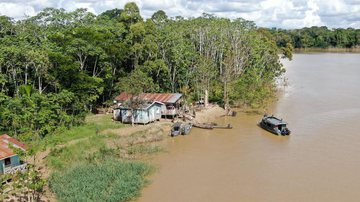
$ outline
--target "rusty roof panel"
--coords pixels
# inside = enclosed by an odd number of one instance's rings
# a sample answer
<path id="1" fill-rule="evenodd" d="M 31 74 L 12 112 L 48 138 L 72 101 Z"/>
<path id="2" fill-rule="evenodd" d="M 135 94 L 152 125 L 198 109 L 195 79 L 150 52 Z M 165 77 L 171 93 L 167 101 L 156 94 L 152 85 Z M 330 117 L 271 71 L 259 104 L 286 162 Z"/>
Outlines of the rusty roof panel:
<path id="1" fill-rule="evenodd" d="M 124 101 L 130 99 L 130 95 L 125 92 L 122 92 L 121 94 L 115 97 L 115 100 L 120 101 Z"/>
<path id="2" fill-rule="evenodd" d="M 155 101 L 159 102 L 172 104 L 177 102 L 182 96 L 182 94 L 180 93 L 144 93 L 140 95 L 139 98 L 144 100 Z M 115 100 L 120 101 L 125 101 L 131 98 L 131 95 L 126 93 L 127 92 L 122 92 L 119 96 L 115 97 Z"/>
<path id="3" fill-rule="evenodd" d="M 174 103 L 179 100 L 182 96 L 182 94 L 178 93 L 177 93 L 173 94 L 174 95 L 170 98 L 169 98 L 168 102 L 170 103 Z"/>
<path id="4" fill-rule="evenodd" d="M 26 145 L 17 140 L 11 137 L 6 134 L 4 134 L 0 136 L 0 159 L 2 159 L 10 157 L 15 155 L 15 154 L 9 146 L 10 143 L 13 147 L 15 147 L 21 149 L 25 151 L 26 149 Z"/>

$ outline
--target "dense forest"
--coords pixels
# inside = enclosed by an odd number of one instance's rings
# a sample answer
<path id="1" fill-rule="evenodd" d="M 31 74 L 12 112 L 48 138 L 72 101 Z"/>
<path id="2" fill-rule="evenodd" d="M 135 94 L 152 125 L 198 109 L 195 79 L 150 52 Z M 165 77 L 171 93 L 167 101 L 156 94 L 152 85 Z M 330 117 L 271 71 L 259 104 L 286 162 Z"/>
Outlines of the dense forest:
<path id="1" fill-rule="evenodd" d="M 279 47 L 286 47 L 286 44 L 291 44 L 295 48 L 299 49 L 306 48 L 360 48 L 360 29 L 346 28 L 348 29 L 338 28 L 334 29 L 330 29 L 325 26 L 318 27 L 314 26 L 313 27 L 307 28 L 288 30 L 272 28 L 274 29 L 265 29 L 273 35 L 276 42 Z"/>
<path id="2" fill-rule="evenodd" d="M 274 94 L 274 82 L 284 71 L 279 61 L 278 53 L 290 59 L 292 47 L 288 44 L 279 49 L 270 30 L 258 29 L 253 22 L 242 19 L 229 20 L 204 13 L 201 17 L 186 19 L 182 17 L 169 18 L 164 11 L 157 11 L 148 19 L 143 19 L 135 3 L 128 3 L 121 9 L 112 9 L 96 16 L 85 9 L 78 9 L 72 12 L 67 12 L 63 9 L 46 8 L 35 16 L 17 21 L 5 16 L 0 17 L 0 131 L 14 135 L 25 141 L 41 138 L 60 129 L 65 129 L 82 123 L 86 114 L 95 108 L 101 106 L 110 106 L 114 97 L 122 91 L 128 91 L 132 93 L 149 92 L 182 92 L 190 102 L 199 98 L 207 90 L 210 99 L 224 106 L 239 104 L 255 107 L 262 106 L 267 98 Z"/>

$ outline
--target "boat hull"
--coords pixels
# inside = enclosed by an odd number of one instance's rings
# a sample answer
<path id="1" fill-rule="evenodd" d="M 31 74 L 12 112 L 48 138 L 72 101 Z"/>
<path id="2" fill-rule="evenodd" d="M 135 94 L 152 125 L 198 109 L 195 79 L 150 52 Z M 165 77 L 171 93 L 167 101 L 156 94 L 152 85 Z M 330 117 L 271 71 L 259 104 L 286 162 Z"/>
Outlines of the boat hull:
<path id="1" fill-rule="evenodd" d="M 263 122 L 260 122 L 259 124 L 261 128 L 265 129 L 267 131 L 272 133 L 276 135 L 281 135 L 281 134 L 271 128 L 267 127 Z"/>
<path id="2" fill-rule="evenodd" d="M 190 131 L 192 127 L 192 124 L 190 123 L 178 123 L 180 122 L 176 123 L 172 126 L 171 133 L 170 135 L 173 137 L 179 135 L 185 135 L 189 134 Z"/>

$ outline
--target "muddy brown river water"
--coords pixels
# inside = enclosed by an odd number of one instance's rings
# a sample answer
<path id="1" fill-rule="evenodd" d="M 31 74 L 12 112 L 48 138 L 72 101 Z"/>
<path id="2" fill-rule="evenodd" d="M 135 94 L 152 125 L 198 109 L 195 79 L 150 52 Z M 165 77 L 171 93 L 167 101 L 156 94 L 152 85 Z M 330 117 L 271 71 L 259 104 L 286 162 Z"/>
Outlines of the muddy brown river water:
<path id="1" fill-rule="evenodd" d="M 312 201 L 317 202 L 360 201 L 360 54 L 350 54 L 318 53 L 316 54 L 296 54 L 291 62 L 283 61 L 287 71 L 286 75 L 289 85 L 280 96 L 273 109 L 268 112 L 285 119 L 289 124 L 292 134 L 288 137 L 278 137 L 263 130 L 255 124 L 261 119 L 261 115 L 238 113 L 238 117 L 225 117 L 218 120 L 219 123 L 230 123 L 235 127 L 231 130 L 203 130 L 195 128 L 191 131 L 190 135 L 173 138 L 168 141 L 166 147 L 168 152 L 158 155 L 153 161 L 159 167 L 158 171 L 149 178 L 153 182 L 143 190 L 140 202 L 218 202 L 229 201 L 252 202 L 303 202 Z"/>

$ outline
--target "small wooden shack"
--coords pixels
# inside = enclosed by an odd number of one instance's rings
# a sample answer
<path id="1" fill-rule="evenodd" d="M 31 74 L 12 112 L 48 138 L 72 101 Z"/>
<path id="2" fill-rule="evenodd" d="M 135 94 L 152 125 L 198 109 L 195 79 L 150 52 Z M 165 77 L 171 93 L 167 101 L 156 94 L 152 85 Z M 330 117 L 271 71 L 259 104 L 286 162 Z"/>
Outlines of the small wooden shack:
<path id="1" fill-rule="evenodd" d="M 179 93 L 143 93 L 138 96 L 138 99 L 144 100 L 146 102 L 157 102 L 165 104 L 161 106 L 161 115 L 164 117 L 170 117 L 172 118 L 178 115 L 178 110 L 181 106 L 182 98 L 183 94 Z M 132 96 L 126 92 L 122 92 L 119 96 L 115 97 L 115 102 L 119 105 L 123 104 L 124 103 L 129 100 Z"/>
<path id="2" fill-rule="evenodd" d="M 147 124 L 161 119 L 161 109 L 163 108 L 164 104 L 159 102 L 154 102 L 150 103 L 144 104 L 142 106 L 137 108 L 133 110 L 134 116 L 132 117 L 132 113 L 130 108 L 121 105 L 118 107 L 114 108 L 113 113 L 113 119 L 119 121 L 123 123 L 132 123 L 132 118 L 135 124 Z"/>
<path id="3" fill-rule="evenodd" d="M 26 145 L 17 140 L 11 137 L 6 134 L 4 134 L 0 136 L 0 174 L 3 174 L 14 173 L 18 171 L 22 171 L 26 169 L 27 164 L 21 161 L 18 155 L 14 152 L 12 148 L 17 148 L 21 150 L 26 151 Z"/>

